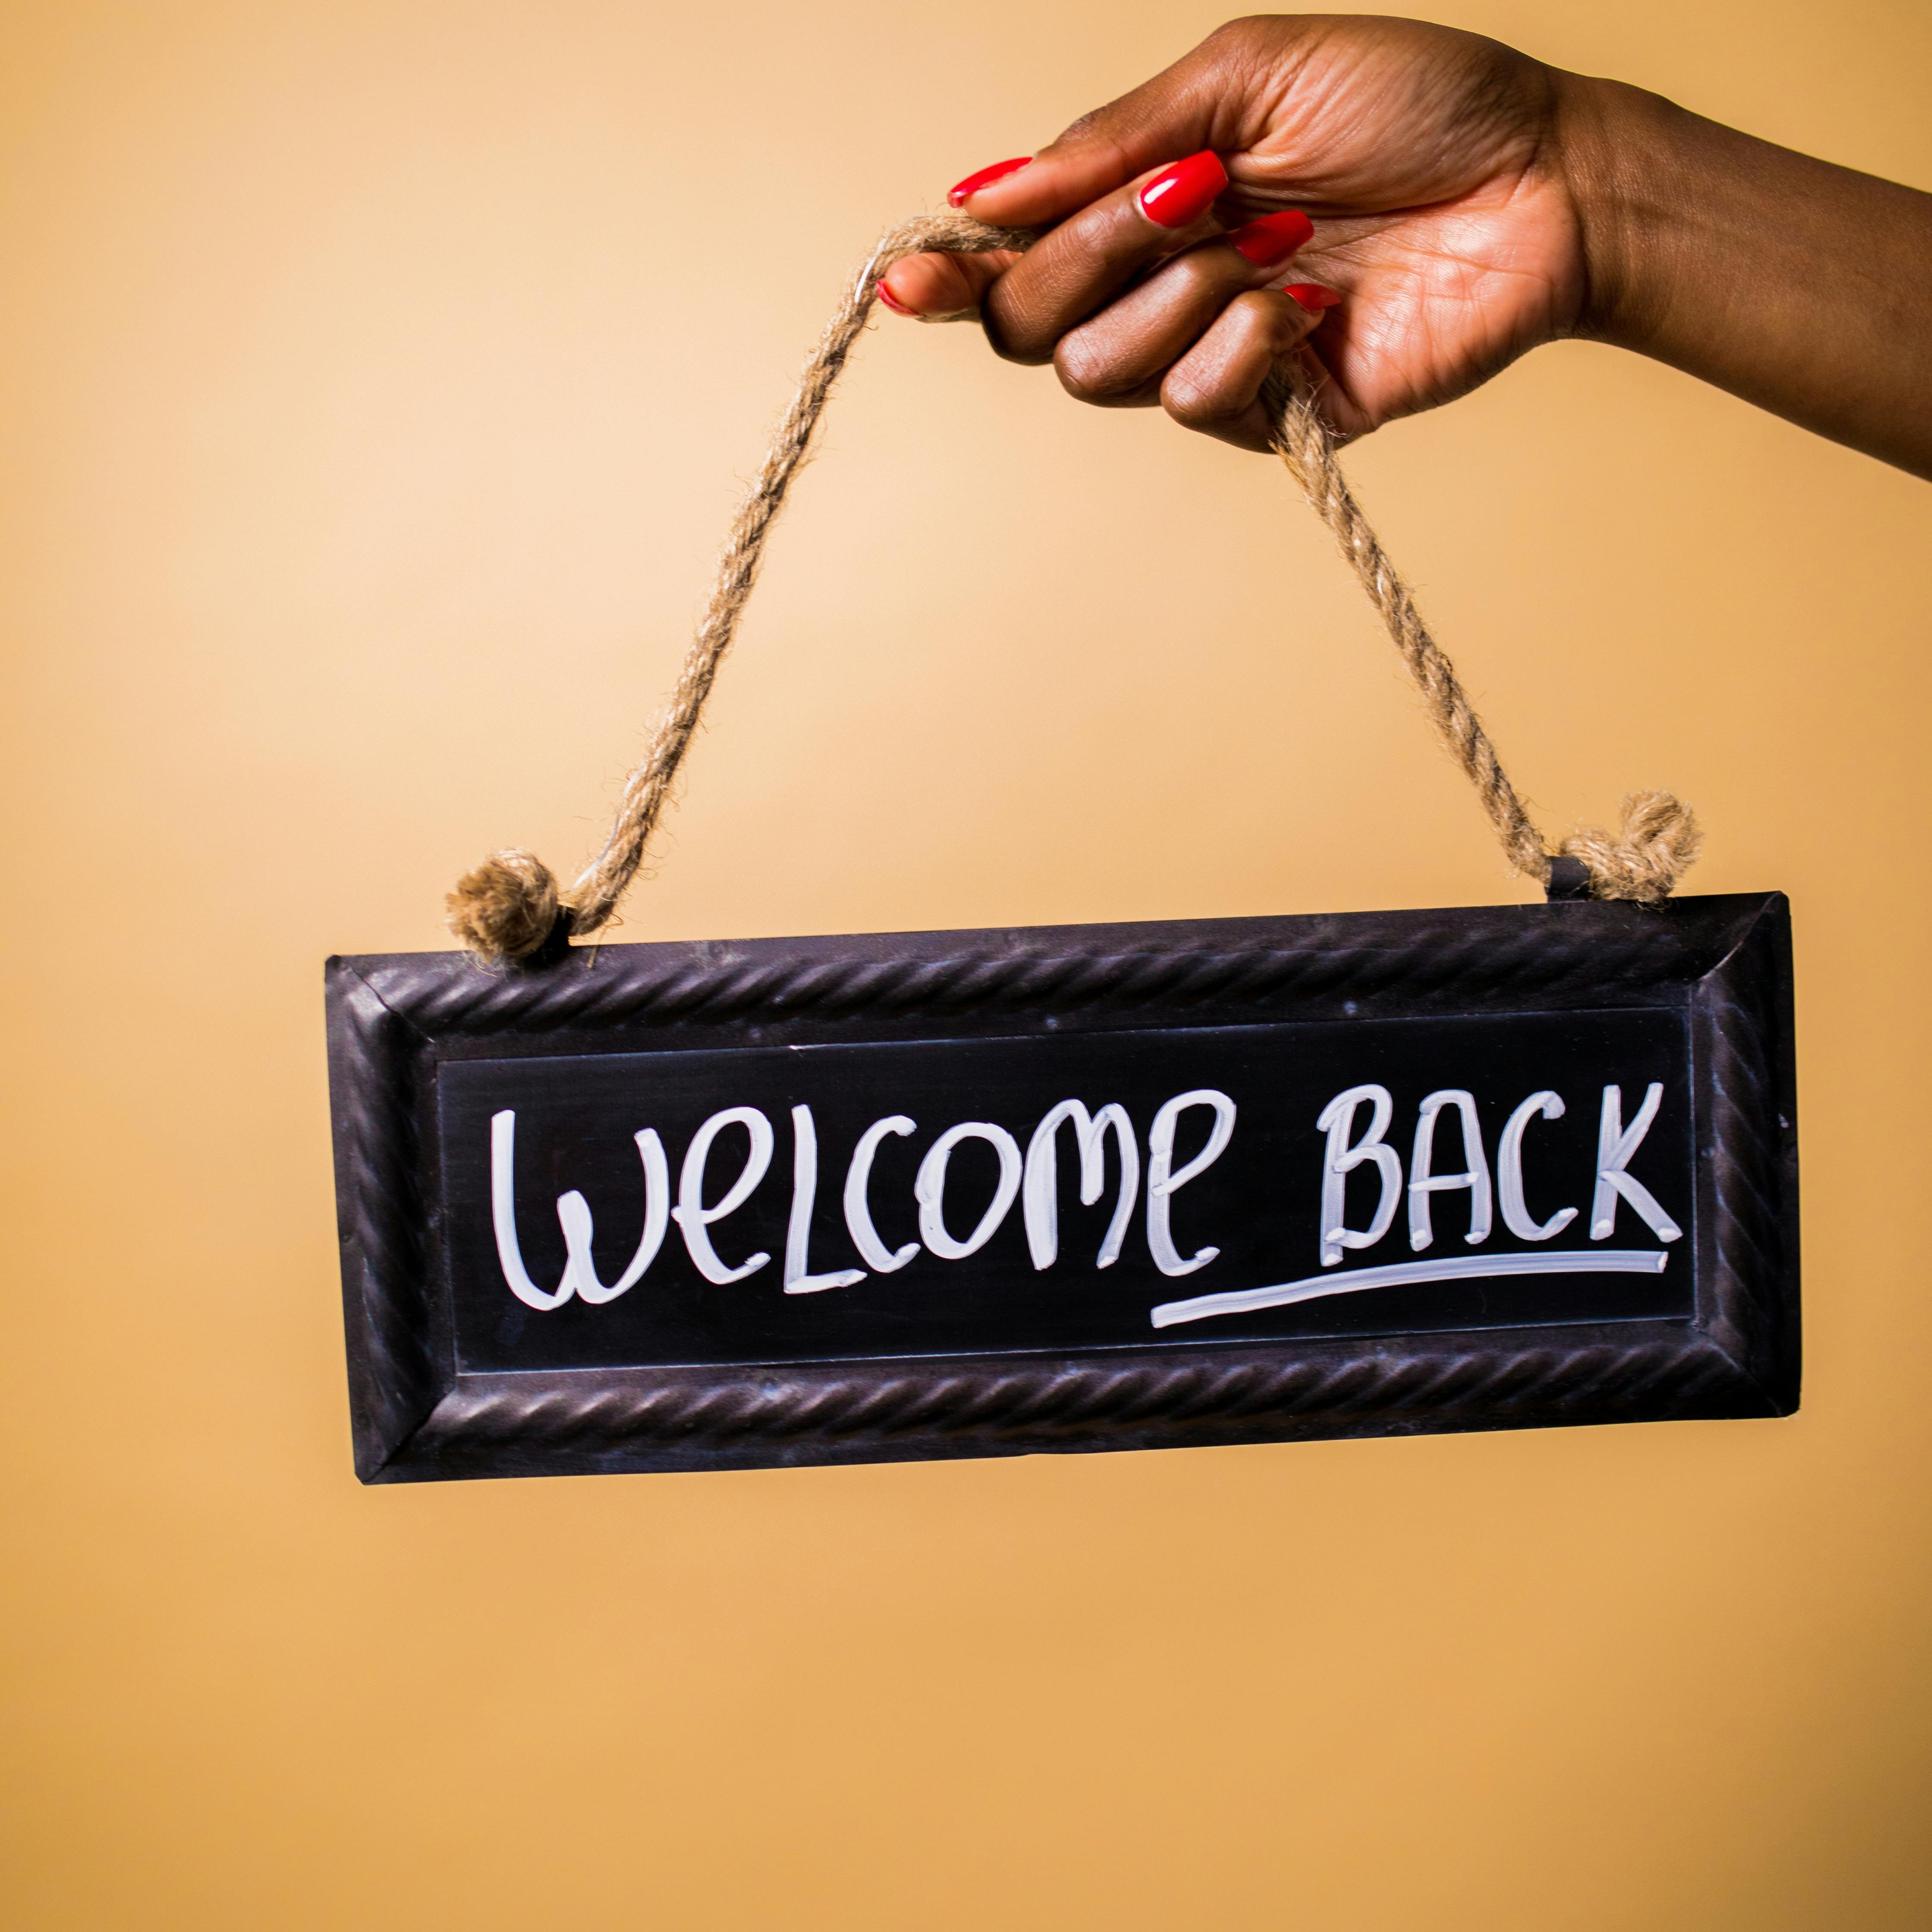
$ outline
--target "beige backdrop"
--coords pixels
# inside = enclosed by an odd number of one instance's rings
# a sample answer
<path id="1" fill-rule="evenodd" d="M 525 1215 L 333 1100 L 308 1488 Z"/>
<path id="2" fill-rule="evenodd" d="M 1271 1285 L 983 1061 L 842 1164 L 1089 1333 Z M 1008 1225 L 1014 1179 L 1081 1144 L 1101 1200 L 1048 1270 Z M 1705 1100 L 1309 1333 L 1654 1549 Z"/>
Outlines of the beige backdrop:
<path id="1" fill-rule="evenodd" d="M 1192 0 L 677 7 L 614 0 L 45 0 L 6 9 L 0 610 L 8 656 L 4 1386 L 8 1928 L 689 1929 L 1778 1932 L 1927 1924 L 1928 1306 L 1924 860 L 1930 490 L 1654 366 L 1586 346 L 1541 352 L 1469 403 L 1377 437 L 1351 464 L 1550 828 L 1610 813 L 1627 784 L 1679 788 L 1711 828 L 1700 889 L 1786 888 L 1798 923 L 1808 1394 L 1795 1420 L 937 1466 L 360 1490 L 350 1474 L 323 1086 L 320 967 L 329 952 L 436 947 L 446 883 L 492 844 L 584 855 L 676 660 L 734 496 L 846 268 L 877 230 L 1165 64 L 1220 17 Z M 628 937 L 750 934 L 1487 902 L 1520 896 L 1324 539 L 1274 468 L 1136 416 L 1083 412 L 960 330 L 889 326 L 868 340 L 771 566 Z M 1439 15 L 1846 163 L 1932 188 L 1932 13 L 1914 1 L 1473 0 Z"/>

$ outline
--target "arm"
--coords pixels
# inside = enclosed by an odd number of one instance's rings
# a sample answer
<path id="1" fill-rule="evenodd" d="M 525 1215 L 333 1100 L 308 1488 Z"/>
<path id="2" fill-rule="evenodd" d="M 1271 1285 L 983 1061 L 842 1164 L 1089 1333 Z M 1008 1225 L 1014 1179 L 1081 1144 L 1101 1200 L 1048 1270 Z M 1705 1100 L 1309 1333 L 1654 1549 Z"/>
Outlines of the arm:
<path id="1" fill-rule="evenodd" d="M 894 307 L 923 316 L 976 312 L 998 352 L 1022 362 L 1053 362 L 1073 394 L 1106 406 L 1162 406 L 1186 425 L 1253 449 L 1268 444 L 1259 388 L 1277 359 L 1297 356 L 1317 377 L 1332 426 L 1348 436 L 1465 393 L 1533 346 L 1571 334 L 1609 341 L 1665 361 L 1851 446 L 1932 477 L 1932 197 L 1755 141 L 1633 88 L 1564 73 L 1480 38 L 1401 20 L 1294 15 L 1234 21 L 1162 76 L 1082 121 L 1037 155 L 955 191 L 955 204 L 990 222 L 1051 227 L 1025 256 L 918 257 L 896 266 L 886 284 Z"/>
<path id="2" fill-rule="evenodd" d="M 1932 478 L 1932 196 L 1802 155 L 1701 118 L 1658 97 L 1610 82 L 1575 81 L 1570 162 L 1585 209 L 1589 297 L 1578 331 L 1666 362 L 1822 435 Z"/>

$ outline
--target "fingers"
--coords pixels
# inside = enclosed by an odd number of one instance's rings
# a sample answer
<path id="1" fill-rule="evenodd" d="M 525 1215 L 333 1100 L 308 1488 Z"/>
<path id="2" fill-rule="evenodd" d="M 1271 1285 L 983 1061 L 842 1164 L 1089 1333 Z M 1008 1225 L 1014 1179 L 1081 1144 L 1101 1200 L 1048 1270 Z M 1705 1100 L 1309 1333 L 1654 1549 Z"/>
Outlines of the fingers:
<path id="1" fill-rule="evenodd" d="M 1328 308 L 1340 300 L 1332 290 L 1298 284 L 1302 298 L 1276 290 L 1250 291 L 1235 298 L 1194 345 L 1168 369 L 1160 388 L 1160 400 L 1170 416 L 1182 425 L 1250 450 L 1265 451 L 1270 447 L 1270 425 L 1260 398 L 1263 383 L 1279 362 L 1303 349 Z M 1305 304 L 1316 298 L 1322 300 L 1319 308 Z"/>
<path id="2" fill-rule="evenodd" d="M 1221 240 L 1204 243 L 1177 256 L 1060 338 L 1053 359 L 1064 387 L 1080 399 L 1104 406 L 1132 405 L 1157 396 L 1163 374 L 1207 331 L 1232 300 L 1282 271 L 1296 250 L 1311 238 L 1312 224 L 1298 211 L 1288 211 L 1248 224 Z"/>
<path id="3" fill-rule="evenodd" d="M 1084 118 L 1034 157 L 997 164 L 968 176 L 948 194 L 949 203 L 984 220 L 1048 226 L 1162 165 L 1212 148 L 1205 131 L 1213 104 L 1204 98 L 1198 104 L 1202 111 L 1166 116 L 1157 124 L 1135 129 L 1124 120 L 1120 102 Z"/>
<path id="4" fill-rule="evenodd" d="M 1050 232 L 986 291 L 981 311 L 989 340 L 999 354 L 1024 364 L 1048 362 L 1061 335 L 1102 308 L 1144 271 L 1215 232 L 1213 206 L 1228 182 L 1225 170 L 1215 154 L 1204 151 L 1153 172 L 1082 208 Z"/>
<path id="5" fill-rule="evenodd" d="M 907 257 L 893 266 L 880 284 L 880 298 L 894 312 L 923 320 L 947 320 L 975 314 L 986 290 L 1021 256 L 1011 250 L 994 250 L 971 255 L 928 253 Z"/>
<path id="6" fill-rule="evenodd" d="M 896 265 L 881 290 L 890 306 L 931 318 L 998 304 L 1004 311 L 1003 352 L 1019 360 L 1042 360 L 1035 345 L 1047 345 L 1064 386 L 1077 398 L 1105 406 L 1146 406 L 1159 401 L 1178 423 L 1250 450 L 1270 447 L 1270 426 L 1259 397 L 1264 381 L 1280 360 L 1300 350 L 1340 296 L 1312 282 L 1263 289 L 1256 283 L 1281 275 L 1313 227 L 1298 211 L 1282 211 L 1180 250 L 1108 301 L 1105 294 L 1153 248 L 1173 244 L 1149 239 L 1144 182 L 1135 193 L 1065 226 L 1078 230 L 1054 275 L 1015 302 L 1012 285 L 1059 235 L 1048 237 L 1029 254 L 968 257 L 928 254 Z M 1060 314 L 1099 300 L 1099 311 L 1057 334 Z M 1182 212 L 1192 213 L 1205 188 L 1197 185 Z"/>
<path id="7" fill-rule="evenodd" d="M 1167 70 L 1135 90 L 1078 121 L 1036 155 L 994 164 L 968 176 L 952 190 L 952 205 L 991 223 L 1031 225 L 1056 223 L 1150 170 L 1204 149 L 1234 153 L 1250 145 L 1294 66 L 1300 47 L 1318 35 L 1321 22 L 1253 19 L 1230 22 Z"/>
<path id="8" fill-rule="evenodd" d="M 1022 256 L 1005 252 L 970 256 L 923 254 L 894 266 L 880 285 L 888 305 L 903 313 L 938 319 L 979 309 L 994 348 L 1010 359 L 1035 364 L 1050 360 L 1059 337 L 1150 267 L 1215 231 L 1212 207 L 1228 182 L 1226 170 L 1216 155 L 1204 151 L 1158 170 L 1083 209 Z"/>
<path id="9" fill-rule="evenodd" d="M 986 222 L 1046 227 L 1042 239 L 1022 255 L 914 257 L 895 266 L 880 286 L 889 306 L 929 320 L 977 313 L 997 352 L 1020 363 L 1054 362 L 1064 386 L 1082 399 L 1112 406 L 1163 404 L 1180 422 L 1252 448 L 1269 446 L 1260 388 L 1277 359 L 1298 351 L 1321 320 L 1321 310 L 1279 292 L 1288 258 L 1312 232 L 1301 214 L 1282 211 L 1224 236 L 1222 218 L 1280 203 L 1280 190 L 1255 176 L 1252 153 L 1321 32 L 1321 22 L 1259 19 L 1232 23 L 1154 80 L 1081 121 L 1034 157 L 1015 157 L 976 170 L 955 186 L 949 202 Z M 1222 154 L 1244 171 L 1243 185 L 1232 189 Z"/>

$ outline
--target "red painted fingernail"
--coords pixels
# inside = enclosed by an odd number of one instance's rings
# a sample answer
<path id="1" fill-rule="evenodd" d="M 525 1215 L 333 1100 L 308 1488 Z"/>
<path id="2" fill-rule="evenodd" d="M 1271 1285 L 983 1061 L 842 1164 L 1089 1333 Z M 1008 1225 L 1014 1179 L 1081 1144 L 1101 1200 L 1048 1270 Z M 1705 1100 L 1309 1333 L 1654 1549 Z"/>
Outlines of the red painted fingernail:
<path id="1" fill-rule="evenodd" d="M 1190 224 L 1205 212 L 1227 185 L 1227 173 L 1216 154 L 1205 150 L 1169 166 L 1152 177 L 1140 190 L 1137 200 L 1142 212 L 1158 226 L 1177 230 Z"/>
<path id="2" fill-rule="evenodd" d="M 950 206 L 958 208 L 969 196 L 1030 165 L 1033 157 L 1028 156 L 1002 160 L 982 169 L 967 176 L 949 190 L 946 199 Z"/>
<path id="3" fill-rule="evenodd" d="M 1284 260 L 1311 238 L 1313 232 L 1312 221 L 1301 212 L 1291 210 L 1259 218 L 1232 232 L 1226 238 L 1248 261 L 1258 267 L 1267 267 Z"/>
<path id="4" fill-rule="evenodd" d="M 893 295 L 886 283 L 882 280 L 878 285 L 877 292 L 880 300 L 892 312 L 901 316 L 916 320 L 919 319 L 917 313 L 910 308 Z"/>
<path id="5" fill-rule="evenodd" d="M 1342 299 L 1341 294 L 1334 290 L 1318 284 L 1286 285 L 1283 292 L 1292 297 L 1306 309 L 1318 313 L 1333 308 L 1340 304 Z"/>

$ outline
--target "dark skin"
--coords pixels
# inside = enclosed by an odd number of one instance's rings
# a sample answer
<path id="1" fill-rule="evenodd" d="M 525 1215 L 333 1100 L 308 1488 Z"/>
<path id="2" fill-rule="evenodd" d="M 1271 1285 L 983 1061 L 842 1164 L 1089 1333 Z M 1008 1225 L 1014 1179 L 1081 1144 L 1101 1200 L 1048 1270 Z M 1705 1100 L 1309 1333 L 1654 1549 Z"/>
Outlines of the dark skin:
<path id="1" fill-rule="evenodd" d="M 1532 346 L 1568 336 L 1611 343 L 1666 362 L 1840 442 L 1932 478 L 1932 196 L 1794 153 L 1705 120 L 1640 88 L 1564 72 L 1484 38 L 1406 20 L 1292 15 L 1233 21 L 1163 74 L 1079 122 L 1022 168 L 967 197 L 964 212 L 990 223 L 1052 226 L 1026 255 L 917 256 L 895 266 L 886 286 L 896 306 L 930 319 L 977 313 L 996 351 L 1021 363 L 1053 362 L 1072 394 L 1104 406 L 1163 406 L 1180 423 L 1252 450 L 1268 446 L 1260 385 L 1279 359 L 1298 356 L 1323 378 L 1322 408 L 1346 439 L 1467 393 Z M 1169 164 L 1204 150 L 1220 157 L 1229 179 L 1214 206 L 1180 228 L 1163 228 L 1142 211 L 1138 191 Z M 1241 223 L 1287 208 L 1306 211 L 1316 232 L 1290 262 L 1256 266 L 1222 237 Z"/>

